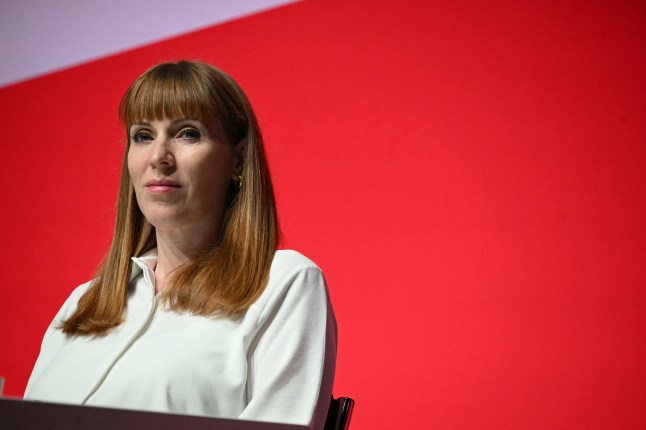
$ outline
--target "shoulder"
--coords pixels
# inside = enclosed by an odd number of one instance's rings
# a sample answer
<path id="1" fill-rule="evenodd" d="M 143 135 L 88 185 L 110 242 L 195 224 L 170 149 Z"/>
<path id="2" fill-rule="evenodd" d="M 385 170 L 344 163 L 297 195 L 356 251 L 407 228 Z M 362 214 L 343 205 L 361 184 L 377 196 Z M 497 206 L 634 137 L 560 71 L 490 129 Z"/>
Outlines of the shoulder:
<path id="1" fill-rule="evenodd" d="M 41 356 L 44 351 L 51 351 L 56 349 L 62 343 L 65 336 L 62 333 L 59 326 L 72 315 L 76 309 L 79 301 L 91 285 L 91 280 L 75 288 L 62 305 L 51 322 L 44 336 L 41 348 Z"/>
<path id="2" fill-rule="evenodd" d="M 90 287 L 93 281 L 89 281 L 75 288 L 66 300 L 56 316 L 54 323 L 58 323 L 62 320 L 67 319 L 75 310 L 81 297 L 85 294 Z"/>
<path id="3" fill-rule="evenodd" d="M 267 285 L 263 293 L 254 306 L 263 310 L 263 314 L 275 308 L 286 306 L 290 307 L 297 304 L 324 307 L 328 296 L 326 281 L 320 268 L 311 260 L 297 251 L 289 250 L 278 250 L 275 254 L 272 264 Z"/>
<path id="4" fill-rule="evenodd" d="M 321 269 L 310 259 L 299 252 L 294 250 L 285 250 L 281 249 L 276 251 L 272 264 L 270 274 L 271 277 L 279 277 L 287 275 L 291 272 L 295 271 L 311 269 L 321 272 Z"/>
<path id="5" fill-rule="evenodd" d="M 291 250 L 278 250 L 275 254 L 270 271 L 267 289 L 271 291 L 283 290 L 287 289 L 291 290 L 299 288 L 304 288 L 308 290 L 317 289 L 322 291 L 326 290 L 326 285 L 323 273 L 319 266 L 307 257 L 297 251 Z"/>

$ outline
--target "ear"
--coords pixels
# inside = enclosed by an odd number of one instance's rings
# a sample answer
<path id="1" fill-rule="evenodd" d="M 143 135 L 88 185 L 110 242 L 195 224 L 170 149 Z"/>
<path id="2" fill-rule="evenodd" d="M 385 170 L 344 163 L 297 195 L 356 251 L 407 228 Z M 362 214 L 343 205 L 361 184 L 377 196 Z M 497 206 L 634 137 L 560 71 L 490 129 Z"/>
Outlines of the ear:
<path id="1" fill-rule="evenodd" d="M 246 139 L 241 140 L 234 148 L 234 153 L 233 176 L 236 181 L 242 175 L 244 164 L 244 156 L 246 148 Z"/>

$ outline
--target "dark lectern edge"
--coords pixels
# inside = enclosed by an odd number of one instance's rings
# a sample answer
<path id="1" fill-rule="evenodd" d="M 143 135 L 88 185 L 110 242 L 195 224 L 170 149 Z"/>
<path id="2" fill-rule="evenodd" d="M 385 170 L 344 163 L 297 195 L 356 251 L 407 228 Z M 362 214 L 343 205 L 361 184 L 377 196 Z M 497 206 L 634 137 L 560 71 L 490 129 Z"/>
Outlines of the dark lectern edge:
<path id="1" fill-rule="evenodd" d="M 182 415 L 159 412 L 147 412 L 134 410 L 52 403 L 8 398 L 1 398 L 0 403 L 0 427 L 4 429 L 28 430 L 45 428 L 52 430 L 75 428 L 89 428 L 93 430 L 126 430 L 133 429 L 142 430 L 146 429 L 165 430 L 185 429 L 200 430 L 309 430 L 304 426 L 283 424 L 188 415 Z"/>

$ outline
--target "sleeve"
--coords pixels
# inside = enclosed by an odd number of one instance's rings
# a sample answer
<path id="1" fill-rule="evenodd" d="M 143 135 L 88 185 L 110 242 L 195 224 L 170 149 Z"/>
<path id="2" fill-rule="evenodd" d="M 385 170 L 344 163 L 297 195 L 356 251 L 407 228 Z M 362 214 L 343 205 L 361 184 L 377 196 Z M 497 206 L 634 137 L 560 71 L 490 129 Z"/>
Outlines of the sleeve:
<path id="1" fill-rule="evenodd" d="M 247 392 L 248 404 L 240 416 L 241 419 L 278 422 L 305 425 L 313 429 L 323 429 L 330 402 L 335 370 L 337 339 L 336 325 L 325 280 L 318 266 L 295 268 L 281 283 L 272 296 L 261 321 L 259 329 L 250 347 Z"/>
<path id="2" fill-rule="evenodd" d="M 40 352 L 31 374 L 25 391 L 24 398 L 29 398 L 30 391 L 34 383 L 40 376 L 60 349 L 65 340 L 65 336 L 58 327 L 58 324 L 64 320 L 75 310 L 77 302 L 87 289 L 90 283 L 89 282 L 76 288 L 63 304 L 46 331 L 42 341 Z"/>

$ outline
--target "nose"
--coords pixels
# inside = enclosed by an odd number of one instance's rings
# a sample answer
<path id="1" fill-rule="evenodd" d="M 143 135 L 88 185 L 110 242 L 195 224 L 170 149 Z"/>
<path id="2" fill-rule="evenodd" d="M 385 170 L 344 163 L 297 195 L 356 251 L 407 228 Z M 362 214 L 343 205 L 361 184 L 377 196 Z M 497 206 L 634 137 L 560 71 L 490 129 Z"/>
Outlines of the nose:
<path id="1" fill-rule="evenodd" d="M 151 166 L 159 168 L 168 167 L 173 167 L 175 164 L 175 159 L 170 139 L 163 136 L 158 136 L 152 144 L 151 146 L 150 161 Z"/>

